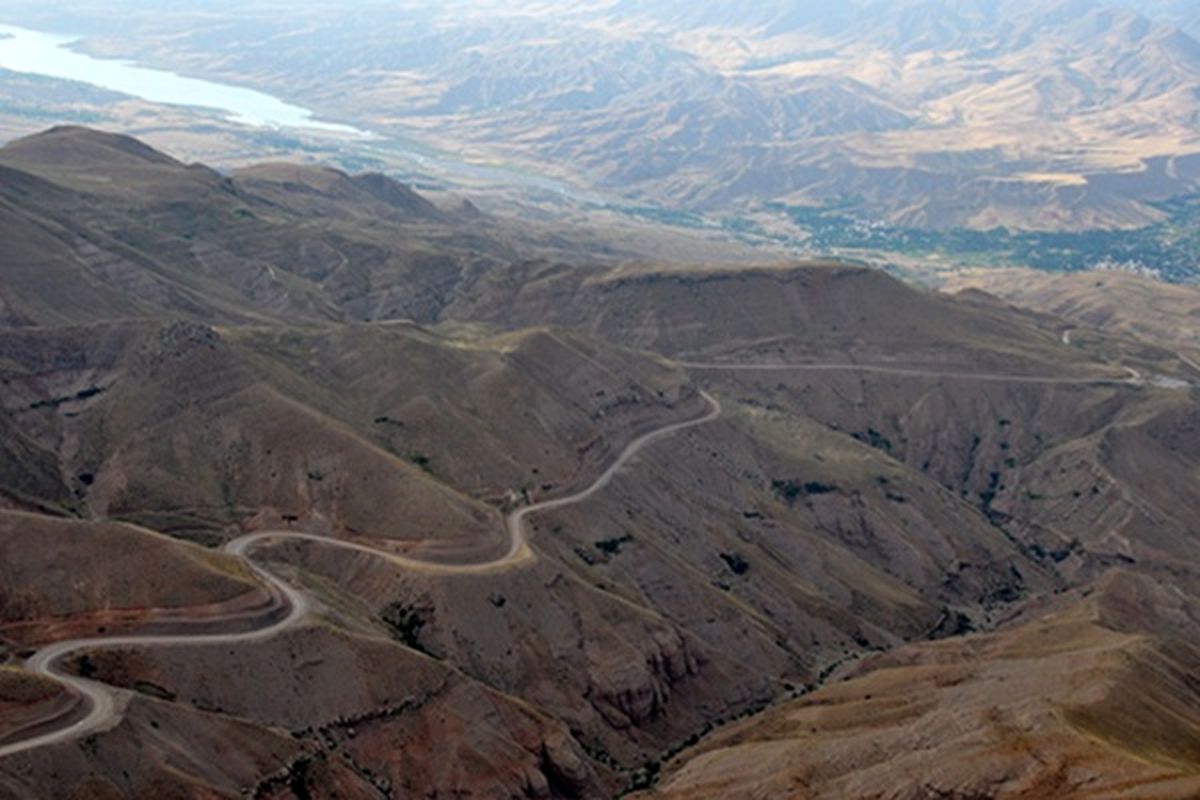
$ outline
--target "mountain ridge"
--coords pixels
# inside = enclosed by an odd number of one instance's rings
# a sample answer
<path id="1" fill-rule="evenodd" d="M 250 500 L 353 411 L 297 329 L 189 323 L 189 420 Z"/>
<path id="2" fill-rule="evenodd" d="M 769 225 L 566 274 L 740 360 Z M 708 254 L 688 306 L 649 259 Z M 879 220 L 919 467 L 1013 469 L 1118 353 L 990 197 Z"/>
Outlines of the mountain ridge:
<path id="1" fill-rule="evenodd" d="M 22 184 L 5 185 L 0 215 L 16 257 L 0 263 L 0 432 L 0 546 L 9 575 L 0 586 L 0 704 L 6 745 L 38 718 L 59 729 L 71 720 L 70 694 L 42 683 L 25 659 L 58 642 L 211 623 L 213 609 L 263 611 L 262 567 L 310 604 L 295 626 L 262 641 L 93 644 L 57 667 L 104 683 L 119 701 L 113 728 L 0 759 L 0 792 L 22 799 L 55 794 L 118 797 L 168 789 L 186 798 L 367 796 L 393 790 L 555 798 L 613 796 L 661 782 L 662 796 L 702 796 L 711 788 L 705 758 L 724 758 L 719 789 L 791 786 L 810 775 L 808 731 L 834 720 L 823 764 L 842 766 L 917 729 L 927 746 L 907 762 L 962 795 L 1007 769 L 1040 788 L 1059 780 L 1059 753 L 1098 786 L 1151 775 L 1145 764 L 1102 764 L 1103 746 L 1131 747 L 1113 723 L 1128 706 L 1105 687 L 1127 679 L 1131 701 L 1159 707 L 1196 655 L 1172 639 L 1200 618 L 1200 579 L 1192 565 L 1197 377 L 1168 335 L 1018 307 L 982 291 L 938 295 L 862 265 L 837 262 L 706 264 L 649 261 L 554 232 L 428 201 L 398 184 L 300 165 L 250 168 L 227 175 L 154 155 L 109 135 L 73 129 L 0 155 Z M 966 765 L 986 742 L 1028 722 L 1028 747 L 1005 747 L 987 771 L 943 770 L 920 753 Z M 763 774 L 760 745 L 778 729 L 797 747 Z M 1164 786 L 1194 787 L 1190 762 L 1155 765 Z M 943 724 L 965 706 L 980 712 L 967 741 Z M 896 676 L 919 688 L 921 709 L 897 708 Z M 1016 721 L 987 714 L 1019 688 Z M 1070 684 L 1066 718 L 1040 699 Z M 115 144 L 134 162 L 86 162 Z M 217 551 L 256 540 L 250 563 Z M 1171 734 L 1193 735 L 1190 701 Z"/>
<path id="2" fill-rule="evenodd" d="M 1200 105 L 1192 89 L 1200 72 L 1200 49 L 1182 11 L 1165 3 L 1061 2 L 1037 6 L 1006 0 L 999 2 L 854 3 L 832 11 L 801 3 L 762 9 L 735 2 L 688 9 L 677 3 L 569 3 L 520 14 L 501 3 L 410 7 L 405 23 L 388 25 L 372 7 L 343 15 L 324 3 L 310 3 L 286 19 L 255 3 L 221 13 L 261 32 L 271 52 L 225 40 L 227 24 L 185 13 L 152 16 L 134 11 L 120 20 L 94 2 L 76 11 L 97 32 L 82 45 L 91 54 L 123 58 L 269 91 L 366 129 L 473 155 L 472 162 L 504 163 L 601 192 L 615 205 L 631 204 L 758 221 L 764 204 L 778 202 L 804 207 L 850 207 L 857 219 L 934 230 L 1006 228 L 1027 231 L 1135 229 L 1162 220 L 1155 203 L 1196 192 L 1196 178 L 1127 183 L 1121 177 L 1143 170 L 1149 160 L 1200 153 L 1194 124 Z M 454 181 L 430 161 L 398 157 L 406 173 Z M 936 163 L 943 152 L 958 156 L 953 166 Z M 369 147 L 354 158 L 380 159 Z M 46 24 L 54 15 L 28 13 Z"/>

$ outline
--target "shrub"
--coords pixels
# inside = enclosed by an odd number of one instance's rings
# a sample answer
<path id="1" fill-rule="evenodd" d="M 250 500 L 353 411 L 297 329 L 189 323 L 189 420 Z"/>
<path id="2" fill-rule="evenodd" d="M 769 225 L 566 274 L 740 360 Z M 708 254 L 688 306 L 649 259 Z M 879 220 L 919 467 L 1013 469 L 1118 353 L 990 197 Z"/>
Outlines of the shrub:
<path id="1" fill-rule="evenodd" d="M 720 557 L 727 565 L 731 571 L 740 576 L 745 574 L 750 570 L 750 565 L 741 555 L 734 553 L 721 553 Z"/>
<path id="2" fill-rule="evenodd" d="M 409 647 L 427 654 L 429 652 L 420 644 L 419 635 L 426 622 L 416 607 L 397 601 L 388 605 L 381 614 L 381 619 L 392 631 L 395 638 Z"/>
<path id="3" fill-rule="evenodd" d="M 595 542 L 594 546 L 599 550 L 607 555 L 618 555 L 623 545 L 634 541 L 632 535 L 627 534 L 623 536 Z"/>
<path id="4" fill-rule="evenodd" d="M 773 480 L 772 485 L 775 494 L 789 505 L 794 505 L 799 498 L 832 493 L 837 491 L 837 487 L 817 481 L 799 482 L 795 480 Z"/>
<path id="5" fill-rule="evenodd" d="M 853 438 L 874 448 L 889 452 L 891 451 L 893 446 L 891 441 L 883 434 L 872 427 L 869 427 L 866 432 L 852 434 Z"/>

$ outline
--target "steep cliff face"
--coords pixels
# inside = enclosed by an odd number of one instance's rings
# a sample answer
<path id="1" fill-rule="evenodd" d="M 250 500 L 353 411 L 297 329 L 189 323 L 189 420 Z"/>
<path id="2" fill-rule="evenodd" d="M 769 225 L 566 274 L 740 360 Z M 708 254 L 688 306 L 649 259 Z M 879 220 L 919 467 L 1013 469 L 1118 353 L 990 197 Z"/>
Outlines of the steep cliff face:
<path id="1" fill-rule="evenodd" d="M 610 647 L 588 647 L 588 659 L 591 665 L 586 696 L 608 725 L 618 730 L 651 722 L 663 712 L 670 701 L 673 687 L 678 683 L 699 673 L 701 667 L 695 656 L 689 652 L 686 640 L 677 631 L 664 631 L 651 638 L 649 653 Z"/>

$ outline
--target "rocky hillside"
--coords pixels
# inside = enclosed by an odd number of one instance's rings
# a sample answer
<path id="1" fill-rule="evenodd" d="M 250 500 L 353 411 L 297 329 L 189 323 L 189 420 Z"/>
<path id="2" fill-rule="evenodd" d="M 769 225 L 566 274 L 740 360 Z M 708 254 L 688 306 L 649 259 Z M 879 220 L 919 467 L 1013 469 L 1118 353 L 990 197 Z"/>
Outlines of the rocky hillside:
<path id="1" fill-rule="evenodd" d="M 593 798 L 658 787 L 663 797 L 876 796 L 896 769 L 915 776 L 897 792 L 1034 798 L 1040 790 L 1156 786 L 1169 798 L 1195 791 L 1197 719 L 1190 685 L 1200 581 L 1193 565 L 1199 408 L 1188 365 L 1171 342 L 1135 328 L 1096 329 L 982 294 L 935 295 L 859 266 L 829 263 L 721 267 L 619 261 L 610 253 L 583 253 L 461 208 L 451 212 L 386 179 L 274 164 L 226 175 L 182 163 L 128 139 L 70 128 L 0 149 L 10 180 L 0 184 L 12 258 L 0 261 L 0 713 L 0 749 L 86 712 L 78 697 L 29 670 L 24 658 L 46 644 L 83 636 L 246 629 L 278 618 L 286 605 L 250 562 L 281 576 L 311 603 L 302 620 L 276 636 L 238 642 L 98 645 L 70 654 L 68 670 L 119 690 L 114 724 L 87 737 L 0 757 L 2 796 L 377 797 L 440 796 Z M 218 547 L 263 530 L 316 536 L 264 542 L 249 562 Z M 513 511 L 568 497 L 528 515 L 525 549 L 512 559 Z"/>

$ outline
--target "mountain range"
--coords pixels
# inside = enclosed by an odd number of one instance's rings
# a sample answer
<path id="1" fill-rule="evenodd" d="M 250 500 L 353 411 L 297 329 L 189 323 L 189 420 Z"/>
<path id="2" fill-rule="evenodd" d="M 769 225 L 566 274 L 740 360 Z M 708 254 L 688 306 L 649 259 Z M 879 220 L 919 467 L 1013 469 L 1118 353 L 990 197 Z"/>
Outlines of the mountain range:
<path id="1" fill-rule="evenodd" d="M 360 128 L 547 175 L 623 203 L 782 226 L 771 205 L 845 208 L 863 220 L 924 229 L 1086 230 L 1139 228 L 1167 219 L 1159 203 L 1197 191 L 1200 49 L 1187 3 L 1068 0 L 1034 4 L 1012 0 L 914 0 L 910 2 L 776 3 L 577 2 L 517 7 L 502 3 L 299 5 L 285 15 L 267 0 L 204 7 L 79 4 L 68 19 L 91 34 L 78 46 L 93 54 L 121 58 L 270 92 Z M 12 18 L 51 29 L 68 23 L 60 12 L 14 4 Z"/>
<path id="2" fill-rule="evenodd" d="M 661 797 L 1194 797 L 1200 789 L 1199 581 L 1194 562 L 1200 420 L 1194 352 L 1179 333 L 1197 308 L 1195 289 L 1136 282 L 1176 324 L 1134 328 L 1108 314 L 1072 310 L 1088 287 L 1048 285 L 1021 295 L 1022 278 L 941 294 L 841 261 L 702 264 L 638 258 L 609 241 L 511 221 L 375 174 L 280 162 L 223 172 L 180 160 L 127 137 L 69 126 L 0 147 L 0 429 L 0 795 L 7 797 Z"/>

